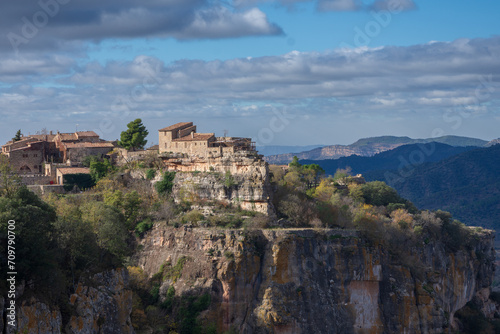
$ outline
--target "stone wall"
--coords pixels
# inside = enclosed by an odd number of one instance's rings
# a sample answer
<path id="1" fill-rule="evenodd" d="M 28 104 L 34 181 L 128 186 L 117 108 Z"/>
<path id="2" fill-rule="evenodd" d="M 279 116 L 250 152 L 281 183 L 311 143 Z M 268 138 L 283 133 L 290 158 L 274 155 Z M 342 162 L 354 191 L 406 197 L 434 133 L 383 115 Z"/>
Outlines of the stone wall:
<path id="1" fill-rule="evenodd" d="M 36 175 L 21 175 L 21 181 L 24 185 L 31 186 L 45 185 L 49 185 L 51 181 L 56 184 L 56 180 L 55 176 L 47 176 L 39 174 L 34 174 Z"/>
<path id="2" fill-rule="evenodd" d="M 66 193 L 65 188 L 64 190 L 64 185 L 28 185 L 28 189 L 34 192 L 39 195 L 43 195 L 49 193 L 62 194 Z"/>

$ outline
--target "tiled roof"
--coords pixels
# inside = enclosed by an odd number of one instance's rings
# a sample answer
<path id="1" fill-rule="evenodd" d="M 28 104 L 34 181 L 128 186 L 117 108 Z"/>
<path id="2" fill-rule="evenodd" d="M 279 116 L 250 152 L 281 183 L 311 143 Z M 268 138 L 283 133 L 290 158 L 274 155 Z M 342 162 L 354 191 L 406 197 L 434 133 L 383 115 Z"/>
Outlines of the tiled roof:
<path id="1" fill-rule="evenodd" d="M 179 128 L 183 128 L 194 125 L 193 124 L 193 122 L 182 122 L 175 124 L 161 129 L 158 131 L 171 131 L 175 130 Z"/>
<path id="2" fill-rule="evenodd" d="M 114 144 L 107 142 L 99 142 L 95 143 L 89 142 L 80 142 L 76 143 L 64 143 L 63 145 L 67 148 L 114 148 Z"/>
<path id="3" fill-rule="evenodd" d="M 76 140 L 78 139 L 74 133 L 58 133 L 59 136 L 62 141 L 71 140 Z"/>
<path id="4" fill-rule="evenodd" d="M 22 139 L 18 141 L 14 142 L 12 140 L 7 142 L 5 145 L 2 145 L 2 147 L 5 146 L 8 146 L 13 144 L 17 144 L 25 142 L 26 143 L 36 141 L 36 138 L 28 137 L 22 137 Z"/>
<path id="5" fill-rule="evenodd" d="M 204 141 L 208 140 L 213 137 L 214 137 L 214 133 L 210 133 L 206 134 L 202 133 L 194 133 L 194 139 L 190 134 L 186 136 L 172 140 L 175 142 L 182 141 Z"/>
<path id="6" fill-rule="evenodd" d="M 53 141 L 53 140 L 56 135 L 52 134 L 38 134 L 34 135 L 30 135 L 30 137 L 35 138 L 39 140 L 48 141 Z"/>
<path id="7" fill-rule="evenodd" d="M 25 150 L 30 150 L 37 149 L 31 146 L 34 144 L 38 144 L 43 142 L 41 141 L 35 141 L 33 142 L 28 142 L 27 145 L 22 147 L 10 150 L 9 152 L 13 152 Z"/>
<path id="8" fill-rule="evenodd" d="M 159 150 L 159 145 L 154 145 L 152 146 L 146 149 L 149 150 Z"/>
<path id="9" fill-rule="evenodd" d="M 90 169 L 85 167 L 73 167 L 69 168 L 57 168 L 57 171 L 64 175 L 69 174 L 90 174 Z"/>
<path id="10" fill-rule="evenodd" d="M 100 137 L 93 131 L 79 131 L 81 132 L 77 132 L 75 133 L 79 136 L 77 137 Z"/>

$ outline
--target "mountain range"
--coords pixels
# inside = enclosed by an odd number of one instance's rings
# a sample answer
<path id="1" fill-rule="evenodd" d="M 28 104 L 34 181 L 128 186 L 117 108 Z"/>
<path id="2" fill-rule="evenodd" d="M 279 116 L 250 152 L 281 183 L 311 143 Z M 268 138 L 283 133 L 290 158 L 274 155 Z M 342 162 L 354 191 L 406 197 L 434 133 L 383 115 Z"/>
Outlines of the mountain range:
<path id="1" fill-rule="evenodd" d="M 396 189 L 401 196 L 411 201 L 420 209 L 435 210 L 441 209 L 451 212 L 454 217 L 468 225 L 484 227 L 500 231 L 500 145 L 498 140 L 487 143 L 487 147 L 456 147 L 439 143 L 435 143 L 404 145 L 392 150 L 380 153 L 370 157 L 351 156 L 332 160 L 301 160 L 301 164 L 308 164 L 315 163 L 324 168 L 327 174 L 333 175 L 337 169 L 351 167 L 353 174 L 362 173 L 367 181 L 384 181 Z M 495 241 L 500 248 L 500 237 Z"/>
<path id="2" fill-rule="evenodd" d="M 296 156 L 301 160 L 316 160 L 335 159 L 355 155 L 369 157 L 381 152 L 387 151 L 403 145 L 414 144 L 420 144 L 432 142 L 436 142 L 458 147 L 471 146 L 482 147 L 488 144 L 488 142 L 480 139 L 456 136 L 445 136 L 433 138 L 421 139 L 413 139 L 409 137 L 383 136 L 375 137 L 361 139 L 350 145 L 332 145 L 316 148 L 308 151 L 304 151 L 297 153 L 289 153 L 265 156 L 265 160 L 269 163 L 274 164 L 287 164 Z"/>
<path id="3" fill-rule="evenodd" d="M 429 162 L 436 162 L 455 155 L 472 150 L 478 147 L 470 146 L 463 147 L 431 142 L 424 144 L 413 144 L 398 146 L 397 148 L 379 153 L 369 157 L 354 155 L 347 157 L 343 157 L 336 159 L 314 160 L 301 160 L 301 164 L 317 164 L 323 168 L 327 175 L 334 175 L 337 169 L 352 168 L 352 172 L 364 174 L 373 171 L 390 170 L 400 168 L 406 168 L 410 165 L 417 165 Z"/>

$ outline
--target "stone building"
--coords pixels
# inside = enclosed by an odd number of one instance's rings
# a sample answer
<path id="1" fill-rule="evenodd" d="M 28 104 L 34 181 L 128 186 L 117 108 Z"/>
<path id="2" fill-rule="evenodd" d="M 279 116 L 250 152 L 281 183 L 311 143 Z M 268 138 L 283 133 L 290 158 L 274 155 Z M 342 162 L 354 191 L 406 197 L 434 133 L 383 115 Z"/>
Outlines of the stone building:
<path id="1" fill-rule="evenodd" d="M 43 174 L 43 163 L 46 161 L 51 161 L 59 158 L 59 153 L 53 142 L 40 141 L 35 138 L 27 138 L 16 142 L 2 146 L 2 154 L 7 156 L 12 167 L 21 174 Z"/>
<path id="2" fill-rule="evenodd" d="M 40 174 L 49 175 L 43 167 L 44 164 L 63 163 L 70 166 L 77 166 L 81 164 L 82 159 L 86 156 L 93 155 L 102 157 L 111 151 L 115 146 L 112 142 L 104 141 L 93 131 L 83 131 L 71 133 L 62 133 L 58 132 L 54 134 L 51 132 L 47 134 L 39 134 L 23 137 L 18 141 L 10 141 L 2 146 L 2 154 L 7 156 L 12 167 L 22 175 L 36 175 Z"/>
<path id="3" fill-rule="evenodd" d="M 56 183 L 59 185 L 64 185 L 65 181 L 64 177 L 65 175 L 86 174 L 90 174 L 90 172 L 89 168 L 81 167 L 71 167 L 67 168 L 57 168 L 56 171 Z"/>
<path id="4" fill-rule="evenodd" d="M 114 145 L 109 142 L 67 142 L 69 143 L 64 143 L 59 147 L 63 155 L 63 161 L 69 161 L 73 164 L 77 164 L 82 162 L 85 157 L 90 155 L 95 156 L 102 158 L 109 152 L 114 149 Z"/>
<path id="5" fill-rule="evenodd" d="M 255 151 L 255 145 L 250 138 L 232 137 L 215 137 L 215 133 L 197 133 L 195 125 L 191 122 L 181 122 L 159 130 L 159 153 L 180 153 L 195 156 L 207 157 L 212 156 L 220 156 L 238 151 Z"/>

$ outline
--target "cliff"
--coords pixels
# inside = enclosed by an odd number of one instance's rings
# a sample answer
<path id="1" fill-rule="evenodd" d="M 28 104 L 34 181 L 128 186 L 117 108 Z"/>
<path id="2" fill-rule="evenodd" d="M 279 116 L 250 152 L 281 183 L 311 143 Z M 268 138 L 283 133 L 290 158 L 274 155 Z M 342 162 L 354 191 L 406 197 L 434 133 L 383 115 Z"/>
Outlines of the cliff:
<path id="1" fill-rule="evenodd" d="M 142 251 L 136 255 L 135 261 L 150 277 L 158 272 L 165 262 L 176 263 L 181 257 L 185 261 L 177 279 L 165 279 L 160 289 L 160 297 L 163 301 L 170 286 L 174 286 L 176 296 L 209 293 L 212 297 L 211 307 L 201 315 L 205 324 L 215 324 L 219 331 L 234 330 L 239 333 L 435 333 L 448 332 L 457 325 L 453 315 L 473 298 L 488 295 L 494 269 L 493 234 L 488 231 L 482 233 L 478 242 L 470 249 L 450 252 L 439 242 L 422 243 L 418 248 L 406 250 L 405 257 L 393 254 L 379 244 L 371 244 L 353 230 L 262 230 L 254 231 L 176 228 L 157 225 L 142 241 Z"/>
<path id="2" fill-rule="evenodd" d="M 166 170 L 177 172 L 174 182 L 173 191 L 174 198 L 178 202 L 185 199 L 192 201 L 205 200 L 215 200 L 223 202 L 238 204 L 244 209 L 269 214 L 273 213 L 271 201 L 272 192 L 269 180 L 269 172 L 267 163 L 263 161 L 261 156 L 254 153 L 244 151 L 222 156 L 213 156 L 206 158 L 202 158 L 194 156 L 186 157 L 175 155 L 163 159 Z"/>
<path id="3" fill-rule="evenodd" d="M 123 269 L 117 269 L 94 275 L 86 284 L 80 282 L 75 292 L 68 299 L 70 314 L 64 314 L 69 318 L 63 324 L 63 314 L 59 308 L 46 301 L 42 300 L 44 296 L 31 291 L 27 291 L 22 287 L 19 291 L 17 298 L 17 327 L 15 328 L 4 323 L 0 330 L 0 334 L 23 333 L 37 334 L 56 333 L 66 333 L 133 334 L 134 330 L 131 323 L 130 316 L 132 309 L 132 291 L 128 289 L 128 272 Z M 0 297 L 0 305 L 4 305 L 4 300 Z M 6 312 L 5 306 L 1 309 Z"/>

